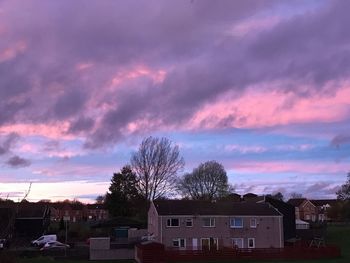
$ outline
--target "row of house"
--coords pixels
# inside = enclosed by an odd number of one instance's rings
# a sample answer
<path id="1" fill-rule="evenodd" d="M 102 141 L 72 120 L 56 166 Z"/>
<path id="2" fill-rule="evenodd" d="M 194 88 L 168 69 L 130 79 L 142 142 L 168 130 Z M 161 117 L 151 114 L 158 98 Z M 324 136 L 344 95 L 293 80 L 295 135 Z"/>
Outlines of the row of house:
<path id="1" fill-rule="evenodd" d="M 47 204 L 51 210 L 51 221 L 58 221 L 62 219 L 72 222 L 86 221 L 90 221 L 105 220 L 109 218 L 109 214 L 106 208 L 101 204 L 84 204 L 76 202 L 59 202 L 55 203 L 51 203 Z"/>
<path id="2" fill-rule="evenodd" d="M 51 221 L 56 221 L 65 220 L 70 222 L 89 221 L 96 221 L 108 219 L 108 212 L 102 205 L 96 204 L 87 204 L 62 202 L 58 203 L 41 202 L 35 203 L 25 201 L 25 202 L 16 203 L 12 202 L 0 202 L 0 238 L 7 238 L 14 234 L 18 236 L 22 236 L 33 237 L 41 235 L 47 230 Z"/>
<path id="3" fill-rule="evenodd" d="M 337 200 L 320 200 L 292 199 L 286 202 L 265 196 L 259 196 L 251 194 L 243 197 L 234 196 L 234 199 L 223 201 L 168 200 L 160 200 L 152 202 L 148 214 L 148 234 L 150 239 L 163 244 L 168 248 L 187 250 L 217 249 L 221 247 L 254 248 L 283 248 L 286 241 L 296 240 L 298 226 L 302 220 L 311 221 L 322 221 L 330 220 L 326 212 Z"/>
<path id="4" fill-rule="evenodd" d="M 238 202 L 223 201 L 219 202 L 184 200 L 164 200 L 160 201 L 155 201 L 151 204 L 148 215 L 148 231 L 153 240 L 163 244 L 167 247 L 171 247 L 179 249 L 205 249 L 214 250 L 220 247 L 259 248 L 282 248 L 284 244 L 283 214 L 268 203 Z"/>

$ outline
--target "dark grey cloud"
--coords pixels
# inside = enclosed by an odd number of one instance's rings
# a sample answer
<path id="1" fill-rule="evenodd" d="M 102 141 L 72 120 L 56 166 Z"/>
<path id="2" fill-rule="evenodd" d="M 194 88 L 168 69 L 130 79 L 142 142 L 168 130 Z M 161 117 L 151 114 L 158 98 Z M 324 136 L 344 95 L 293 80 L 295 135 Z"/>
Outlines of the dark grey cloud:
<path id="1" fill-rule="evenodd" d="M 28 160 L 20 157 L 16 155 L 7 160 L 6 163 L 9 166 L 13 168 L 21 168 L 26 167 L 31 165 L 31 162 Z"/>
<path id="2" fill-rule="evenodd" d="M 0 156 L 3 155 L 7 154 L 11 152 L 11 149 L 16 143 L 19 139 L 19 135 L 15 133 L 12 133 L 8 135 L 3 137 L 2 139 L 0 136 Z"/>
<path id="3" fill-rule="evenodd" d="M 332 146 L 339 147 L 345 144 L 349 144 L 350 142 L 350 135 L 338 135 L 336 136 L 332 139 L 331 144 Z"/>

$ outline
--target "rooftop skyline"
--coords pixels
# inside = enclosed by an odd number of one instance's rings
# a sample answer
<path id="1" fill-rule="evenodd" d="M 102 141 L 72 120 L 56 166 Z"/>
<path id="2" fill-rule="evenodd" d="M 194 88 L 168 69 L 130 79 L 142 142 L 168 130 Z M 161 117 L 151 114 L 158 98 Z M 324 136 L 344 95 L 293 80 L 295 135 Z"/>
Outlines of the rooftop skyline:
<path id="1" fill-rule="evenodd" d="M 350 62 L 349 1 L 225 1 L 193 0 L 161 1 L 67 1 L 16 1 L 0 0 L 0 198 L 20 199 L 32 181 L 32 188 L 28 199 L 34 201 L 42 199 L 60 200 L 77 198 L 83 201 L 90 201 L 107 191 L 112 175 L 129 162 L 131 152 L 135 151 L 143 138 L 149 136 L 165 136 L 178 145 L 185 160 L 185 172 L 208 160 L 216 160 L 224 165 L 231 183 L 239 194 L 251 192 L 259 194 L 281 192 L 287 197 L 293 192 L 298 192 L 309 198 L 335 198 L 335 192 L 345 180 L 350 168 Z"/>

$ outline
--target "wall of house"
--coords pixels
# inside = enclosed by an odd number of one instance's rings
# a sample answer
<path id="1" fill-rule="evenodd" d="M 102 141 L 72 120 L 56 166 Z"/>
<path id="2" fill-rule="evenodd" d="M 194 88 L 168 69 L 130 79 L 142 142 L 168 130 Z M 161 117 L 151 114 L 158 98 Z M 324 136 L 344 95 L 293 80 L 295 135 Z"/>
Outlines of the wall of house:
<path id="1" fill-rule="evenodd" d="M 151 203 L 150 208 L 148 212 L 148 234 L 152 234 L 154 236 L 154 240 L 158 242 L 161 242 L 160 223 L 160 222 L 157 211 L 153 203 Z"/>
<path id="2" fill-rule="evenodd" d="M 303 220 L 312 221 L 316 221 L 317 219 L 317 209 L 311 202 L 307 200 L 301 204 L 299 208 L 300 214 L 300 219 Z"/>
<path id="3" fill-rule="evenodd" d="M 195 249 L 197 243 L 197 249 L 201 249 L 201 239 L 206 238 L 217 238 L 219 247 L 233 247 L 232 238 L 243 238 L 243 247 L 248 249 L 248 238 L 255 238 L 255 248 L 278 248 L 283 247 L 284 243 L 283 234 L 283 220 L 282 216 L 269 217 L 239 216 L 213 216 L 215 219 L 215 227 L 203 227 L 203 218 L 208 216 L 161 216 L 159 226 L 161 225 L 160 231 L 154 231 L 158 233 L 157 240 L 162 243 L 167 247 L 173 247 L 173 239 L 184 238 L 186 245 L 186 249 Z M 230 225 L 230 219 L 234 217 L 239 217 L 243 219 L 243 228 L 232 228 Z M 180 227 L 167 227 L 167 218 L 180 218 Z M 193 226 L 188 228 L 185 224 L 187 218 L 193 218 Z M 255 229 L 250 226 L 250 219 L 256 218 L 257 225 Z M 197 240 L 196 244 L 192 243 Z M 150 211 L 152 214 L 152 209 Z"/>

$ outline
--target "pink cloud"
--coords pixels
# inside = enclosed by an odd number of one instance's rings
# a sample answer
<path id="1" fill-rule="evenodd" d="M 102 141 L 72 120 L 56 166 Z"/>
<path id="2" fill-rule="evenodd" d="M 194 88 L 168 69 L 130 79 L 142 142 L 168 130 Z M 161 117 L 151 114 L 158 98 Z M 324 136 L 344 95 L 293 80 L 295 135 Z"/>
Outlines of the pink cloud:
<path id="1" fill-rule="evenodd" d="M 27 48 L 27 46 L 25 42 L 23 41 L 18 41 L 13 45 L 3 50 L 0 50 L 0 63 L 5 61 L 10 60 L 17 56 L 19 54 L 24 52 Z M 2 30 L 1 26 L 0 29 L 0 35 L 2 31 Z"/>
<path id="2" fill-rule="evenodd" d="M 241 97 L 237 98 L 232 94 L 227 94 L 216 101 L 205 106 L 194 114 L 189 123 L 189 128 L 196 129 L 202 127 L 210 129 L 215 128 L 223 128 L 221 126 L 241 128 L 256 128 L 269 127 L 277 125 L 284 125 L 300 123 L 325 122 L 341 121 L 348 117 L 348 113 L 350 109 L 350 85 L 346 83 L 333 94 L 320 95 L 316 94 L 309 97 L 302 98 L 290 93 L 279 92 L 274 89 L 263 89 L 257 90 L 252 87 L 245 92 Z"/>
<path id="3" fill-rule="evenodd" d="M 67 134 L 69 127 L 69 122 L 66 121 L 62 122 L 57 122 L 49 124 L 31 124 L 21 123 L 17 124 L 7 125 L 0 126 L 0 133 L 8 134 L 12 133 L 16 133 L 23 136 L 41 136 L 52 139 L 77 139 L 74 136 Z"/>
<path id="4" fill-rule="evenodd" d="M 317 173 L 321 174 L 330 173 L 346 174 L 348 169 L 348 165 L 344 163 L 326 162 L 315 162 L 293 161 L 286 161 L 280 160 L 282 161 L 242 161 L 229 163 L 224 166 L 229 170 L 236 171 L 253 174 L 256 173 L 294 173 L 313 174 Z"/>

